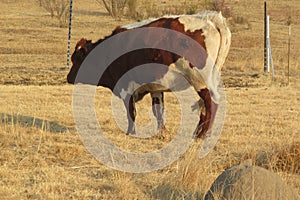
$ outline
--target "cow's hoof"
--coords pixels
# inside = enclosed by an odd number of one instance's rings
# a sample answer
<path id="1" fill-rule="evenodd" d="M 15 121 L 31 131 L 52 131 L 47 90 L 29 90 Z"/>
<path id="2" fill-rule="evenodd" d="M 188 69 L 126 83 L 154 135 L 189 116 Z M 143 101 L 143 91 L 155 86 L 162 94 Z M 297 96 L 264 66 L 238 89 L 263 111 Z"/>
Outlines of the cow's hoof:
<path id="1" fill-rule="evenodd" d="M 194 137 L 196 140 L 199 139 L 203 139 L 206 135 L 207 131 L 208 133 L 209 126 L 209 122 L 207 121 L 201 122 L 201 120 L 197 128 L 194 133 Z"/>
<path id="2" fill-rule="evenodd" d="M 167 132 L 168 132 L 166 128 L 165 127 L 165 126 L 162 127 L 157 130 L 157 132 L 156 137 L 160 140 L 167 140 L 168 139 L 167 136 L 168 135 Z"/>
<path id="3" fill-rule="evenodd" d="M 127 130 L 126 135 L 135 135 L 136 134 L 135 130 Z"/>

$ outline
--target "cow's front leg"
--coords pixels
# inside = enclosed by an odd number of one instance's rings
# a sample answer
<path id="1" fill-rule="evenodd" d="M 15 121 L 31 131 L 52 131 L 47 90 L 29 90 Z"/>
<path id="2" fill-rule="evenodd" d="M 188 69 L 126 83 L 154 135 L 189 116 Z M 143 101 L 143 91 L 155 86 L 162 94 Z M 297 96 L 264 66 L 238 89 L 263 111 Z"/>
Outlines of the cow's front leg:
<path id="1" fill-rule="evenodd" d="M 135 134 L 135 120 L 136 114 L 135 103 L 133 99 L 133 96 L 127 96 L 125 99 L 124 103 L 126 108 L 127 112 L 128 125 L 127 134 Z"/>
<path id="2" fill-rule="evenodd" d="M 152 101 L 152 109 L 153 113 L 157 120 L 157 129 L 160 130 L 165 129 L 163 116 L 164 112 L 164 97 L 163 92 L 158 92 L 156 93 L 151 93 Z"/>
<path id="3" fill-rule="evenodd" d="M 216 104 L 212 101 L 210 93 L 208 89 L 206 88 L 198 92 L 198 94 L 202 99 L 204 103 L 205 110 L 205 114 L 204 115 L 201 111 L 200 116 L 200 120 L 198 124 L 197 128 L 194 134 L 196 138 L 203 138 L 206 134 L 210 128 L 214 121 L 216 113 L 218 106 L 218 104 Z"/>

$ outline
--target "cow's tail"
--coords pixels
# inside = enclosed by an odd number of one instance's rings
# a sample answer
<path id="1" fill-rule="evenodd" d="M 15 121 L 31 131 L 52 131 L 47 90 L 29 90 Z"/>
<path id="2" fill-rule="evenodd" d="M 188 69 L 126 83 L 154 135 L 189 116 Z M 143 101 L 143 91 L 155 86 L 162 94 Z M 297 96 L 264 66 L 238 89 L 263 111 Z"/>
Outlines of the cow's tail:
<path id="1" fill-rule="evenodd" d="M 220 44 L 215 62 L 211 72 L 211 78 L 208 80 L 212 82 L 212 84 L 211 93 L 213 101 L 218 104 L 220 99 L 220 96 L 217 90 L 218 86 L 220 82 L 221 74 L 221 70 L 228 54 L 231 43 L 231 33 L 226 23 L 226 19 L 222 16 L 221 12 L 217 13 L 218 12 L 211 12 L 208 16 L 208 20 L 214 25 L 216 30 L 219 32 L 220 36 Z"/>
<path id="2" fill-rule="evenodd" d="M 220 11 L 219 13 L 214 16 L 212 20 L 220 34 L 221 41 L 217 58 L 215 65 L 215 69 L 219 71 L 220 72 L 223 65 L 228 54 L 231 43 L 231 33 L 227 25 L 226 20 L 222 15 Z"/>

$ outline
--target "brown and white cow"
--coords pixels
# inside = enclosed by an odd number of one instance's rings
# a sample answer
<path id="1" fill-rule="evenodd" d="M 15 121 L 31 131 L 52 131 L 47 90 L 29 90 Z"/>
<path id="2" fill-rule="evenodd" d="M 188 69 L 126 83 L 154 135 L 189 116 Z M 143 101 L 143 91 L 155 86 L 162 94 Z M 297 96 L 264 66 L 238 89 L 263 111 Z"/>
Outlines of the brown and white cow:
<path id="1" fill-rule="evenodd" d="M 73 65 L 67 77 L 68 83 L 75 83 L 76 76 L 83 61 L 92 50 L 108 38 L 122 32 L 129 30 L 147 27 L 156 27 L 165 28 L 180 32 L 194 40 L 203 47 L 204 52 L 194 52 L 202 60 L 201 66 L 194 66 L 187 60 L 183 57 L 171 52 L 159 49 L 140 49 L 125 54 L 121 56 L 109 65 L 103 74 L 99 79 L 98 86 L 102 86 L 107 87 L 114 92 L 114 87 L 119 79 L 127 72 L 136 66 L 147 63 L 158 63 L 166 66 L 166 70 L 154 72 L 162 77 L 171 69 L 183 75 L 194 88 L 204 103 L 205 112 L 201 112 L 198 126 L 194 134 L 196 138 L 203 137 L 208 130 L 214 118 L 218 102 L 220 98 L 217 89 L 219 82 L 220 72 L 228 53 L 231 41 L 231 34 L 226 24 L 226 20 L 222 17 L 221 13 L 210 11 L 205 11 L 198 14 L 190 15 L 166 16 L 156 19 L 149 19 L 136 24 L 132 24 L 119 27 L 114 30 L 111 35 L 94 43 L 90 40 L 82 39 L 78 42 L 72 55 L 72 61 Z M 128 129 L 127 133 L 135 133 L 134 122 L 136 116 L 135 103 L 143 98 L 146 94 L 150 93 L 152 98 L 153 111 L 158 123 L 158 130 L 164 127 L 163 115 L 164 109 L 164 99 L 163 92 L 171 91 L 159 85 L 148 84 L 141 87 L 136 90 L 133 95 L 129 97 L 129 105 L 127 109 L 127 116 L 129 120 Z M 184 45 L 177 41 L 172 41 L 175 49 L 177 45 Z M 126 94 L 124 98 L 120 93 L 115 92 L 116 95 L 122 98 L 125 103 Z M 126 86 L 121 91 L 127 91 Z M 177 80 L 168 80 L 172 82 Z M 157 42 L 164 42 L 163 40 Z"/>

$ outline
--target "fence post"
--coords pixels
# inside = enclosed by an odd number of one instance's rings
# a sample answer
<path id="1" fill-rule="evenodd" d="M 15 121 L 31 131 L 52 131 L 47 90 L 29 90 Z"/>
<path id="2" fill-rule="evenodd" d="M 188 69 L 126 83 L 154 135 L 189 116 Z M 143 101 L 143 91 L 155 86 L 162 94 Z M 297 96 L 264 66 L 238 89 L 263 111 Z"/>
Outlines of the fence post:
<path id="1" fill-rule="evenodd" d="M 267 61 L 268 63 L 267 56 L 267 4 L 265 0 L 264 2 L 264 72 L 267 72 L 268 70 L 268 66 Z"/>
<path id="2" fill-rule="evenodd" d="M 70 0 L 70 4 L 69 13 L 70 17 L 69 15 L 69 25 L 68 40 L 68 44 L 67 59 L 67 63 L 66 67 L 69 68 L 70 64 L 70 60 L 71 48 L 71 41 L 72 25 L 72 12 L 73 2 L 74 1 Z"/>
<path id="3" fill-rule="evenodd" d="M 267 15 L 267 41 L 266 39 L 267 43 L 267 70 L 268 74 L 270 71 L 270 67 L 272 67 L 272 80 L 274 80 L 275 74 L 274 70 L 274 66 L 273 61 L 271 48 L 270 35 L 270 17 L 271 16 Z"/>
<path id="4" fill-rule="evenodd" d="M 289 29 L 288 44 L 288 75 L 287 73 L 288 77 L 288 86 L 290 82 L 290 55 L 291 41 L 291 25 L 289 22 Z"/>
<path id="5" fill-rule="evenodd" d="M 269 74 L 270 70 L 270 63 L 271 59 L 270 54 L 271 51 L 270 46 L 270 18 L 268 14 L 267 16 L 267 21 L 266 25 L 267 29 L 266 28 L 267 32 L 266 30 L 267 33 L 266 33 L 267 53 L 267 71 Z"/>

